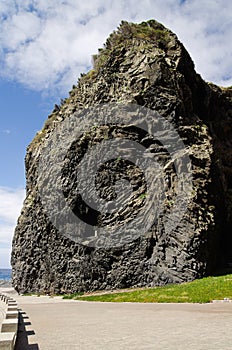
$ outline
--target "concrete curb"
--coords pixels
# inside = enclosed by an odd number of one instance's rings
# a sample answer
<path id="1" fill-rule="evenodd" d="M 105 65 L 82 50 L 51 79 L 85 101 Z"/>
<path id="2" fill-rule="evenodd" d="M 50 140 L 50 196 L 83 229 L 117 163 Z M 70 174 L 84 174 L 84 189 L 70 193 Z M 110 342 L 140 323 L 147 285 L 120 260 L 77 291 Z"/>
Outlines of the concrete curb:
<path id="1" fill-rule="evenodd" d="M 15 346 L 17 334 L 18 326 L 18 308 L 17 303 L 14 299 L 3 294 L 0 294 L 0 300 L 4 302 L 6 304 L 7 308 L 5 312 L 4 318 L 2 322 L 0 336 L 0 350 L 13 350 Z"/>

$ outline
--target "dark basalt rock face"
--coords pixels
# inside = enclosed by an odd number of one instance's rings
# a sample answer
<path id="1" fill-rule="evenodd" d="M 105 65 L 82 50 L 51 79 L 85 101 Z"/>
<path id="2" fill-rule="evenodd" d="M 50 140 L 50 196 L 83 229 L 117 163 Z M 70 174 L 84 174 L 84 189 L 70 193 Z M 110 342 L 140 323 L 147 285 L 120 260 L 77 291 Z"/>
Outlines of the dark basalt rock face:
<path id="1" fill-rule="evenodd" d="M 94 67 L 88 74 L 83 74 L 67 99 L 57 106 L 49 117 L 42 131 L 37 134 L 28 148 L 26 158 L 27 193 L 23 208 L 14 235 L 12 252 L 13 284 L 16 290 L 22 293 L 31 292 L 58 293 L 120 288 L 135 286 L 151 286 L 188 281 L 211 274 L 232 261 L 230 228 L 232 224 L 232 88 L 223 88 L 204 82 L 194 69 L 194 65 L 188 53 L 173 33 L 155 21 L 151 20 L 140 24 L 122 22 L 118 30 L 110 35 L 105 45 L 94 58 Z M 85 246 L 63 236 L 51 223 L 43 208 L 38 190 L 38 164 L 43 146 L 60 123 L 78 110 L 108 102 L 131 103 L 146 107 L 156 111 L 174 125 L 185 145 L 192 163 L 193 185 L 192 195 L 186 212 L 179 224 L 169 235 L 163 235 L 162 217 L 154 224 L 148 234 L 117 248 L 96 248 Z M 65 163 L 66 191 L 74 210 L 83 215 L 82 205 L 75 194 L 76 168 L 77 154 L 84 154 L 93 145 L 102 141 L 106 134 L 108 138 L 119 137 L 126 133 L 127 138 L 146 145 L 152 143 L 148 136 L 137 133 L 133 129 L 114 126 L 106 126 L 97 128 L 82 136 L 69 151 L 67 157 L 70 161 Z M 123 172 L 134 185 L 134 201 L 123 218 L 139 208 L 142 196 L 146 191 L 146 184 L 140 170 L 123 160 L 116 159 L 105 165 L 99 172 L 97 185 L 101 195 L 109 199 L 114 198 L 114 181 Z M 169 194 L 165 194 L 164 205 L 166 214 L 171 210 L 175 185 L 175 175 L 169 189 Z M 169 179 L 175 174 L 171 166 L 166 172 Z M 162 150 L 162 145 L 157 145 L 154 155 Z M 91 219 L 99 223 L 99 219 L 92 214 Z M 108 219 L 101 217 L 102 223 Z"/>

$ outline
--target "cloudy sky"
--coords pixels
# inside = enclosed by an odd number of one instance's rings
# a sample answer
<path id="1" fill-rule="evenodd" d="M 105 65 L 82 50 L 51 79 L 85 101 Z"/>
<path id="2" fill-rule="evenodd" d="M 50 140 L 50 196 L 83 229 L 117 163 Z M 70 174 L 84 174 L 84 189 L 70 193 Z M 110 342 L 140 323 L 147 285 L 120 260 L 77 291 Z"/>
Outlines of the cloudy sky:
<path id="1" fill-rule="evenodd" d="M 90 0 L 0 0 L 0 99 L 1 103 L 0 146 L 1 167 L 0 180 L 0 268 L 9 266 L 11 242 L 15 224 L 21 208 L 24 195 L 25 180 L 24 169 L 24 158 L 27 146 L 35 134 L 42 126 L 47 116 L 52 110 L 55 102 L 59 104 L 60 99 L 68 96 L 68 92 L 76 82 L 80 73 L 88 71 L 91 67 L 91 55 L 97 52 L 98 48 L 102 46 L 110 32 L 116 28 L 122 20 L 139 22 L 153 18 L 159 21 L 176 33 L 189 52 L 195 63 L 197 72 L 206 80 L 224 86 L 232 86 L 232 2 L 227 0 Z"/>

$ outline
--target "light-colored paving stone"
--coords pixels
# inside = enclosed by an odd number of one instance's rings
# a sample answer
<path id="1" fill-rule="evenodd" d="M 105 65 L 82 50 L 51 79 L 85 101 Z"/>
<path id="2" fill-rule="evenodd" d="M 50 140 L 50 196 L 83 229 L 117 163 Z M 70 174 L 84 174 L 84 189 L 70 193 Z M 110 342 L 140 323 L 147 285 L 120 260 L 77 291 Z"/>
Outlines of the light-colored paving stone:
<path id="1" fill-rule="evenodd" d="M 6 308 L 7 308 L 6 303 L 1 300 L 0 301 L 0 331 L 1 329 L 1 325 L 3 320 L 5 316 Z"/>
<path id="2" fill-rule="evenodd" d="M 18 303 L 20 308 L 25 312 L 23 320 L 29 324 L 25 326 L 28 333 L 28 345 L 24 342 L 24 347 L 17 345 L 16 350 L 35 349 L 46 350 L 142 350 L 232 350 L 232 303 L 190 304 L 146 304 L 124 303 L 120 304 L 112 303 L 95 303 L 72 301 L 65 301 L 60 298 L 14 296 Z"/>

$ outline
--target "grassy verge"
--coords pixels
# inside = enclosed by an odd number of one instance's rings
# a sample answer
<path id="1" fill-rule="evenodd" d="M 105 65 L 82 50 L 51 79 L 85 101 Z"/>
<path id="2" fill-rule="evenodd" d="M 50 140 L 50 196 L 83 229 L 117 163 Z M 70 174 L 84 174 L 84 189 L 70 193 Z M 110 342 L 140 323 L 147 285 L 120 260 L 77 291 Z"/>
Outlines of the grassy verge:
<path id="1" fill-rule="evenodd" d="M 232 274 L 228 275 L 215 277 L 209 277 L 177 285 L 169 285 L 162 287 L 150 288 L 134 290 L 127 292 L 119 292 L 117 293 L 89 295 L 78 293 L 64 296 L 65 299 L 72 299 L 89 301 L 110 302 L 140 302 L 144 303 L 148 302 L 169 303 L 205 303 L 210 302 L 213 300 L 220 300 L 226 298 L 232 299 Z"/>

